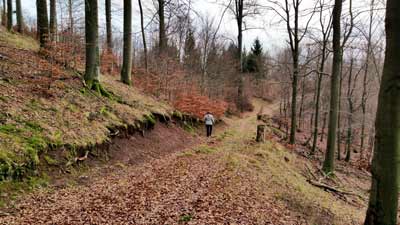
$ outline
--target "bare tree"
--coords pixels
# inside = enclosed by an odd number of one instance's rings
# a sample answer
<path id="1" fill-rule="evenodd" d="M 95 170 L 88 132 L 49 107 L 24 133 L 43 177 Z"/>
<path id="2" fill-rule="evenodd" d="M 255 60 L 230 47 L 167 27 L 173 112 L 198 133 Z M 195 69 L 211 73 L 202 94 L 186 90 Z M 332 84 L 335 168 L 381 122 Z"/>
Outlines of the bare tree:
<path id="1" fill-rule="evenodd" d="M 323 16 L 325 4 L 325 0 L 319 0 L 319 22 L 321 29 L 321 53 L 319 66 L 318 71 L 317 78 L 316 97 L 314 121 L 313 140 L 312 146 L 311 153 L 314 154 L 317 146 L 318 133 L 320 106 L 321 90 L 325 67 L 328 51 L 328 44 L 331 31 L 332 17 L 333 16 L 329 16 L 328 22 Z"/>
<path id="2" fill-rule="evenodd" d="M 269 8 L 277 13 L 284 22 L 285 22 L 288 36 L 288 40 L 291 51 L 292 57 L 292 86 L 291 109 L 291 124 L 289 142 L 294 145 L 296 141 L 297 121 L 297 94 L 298 88 L 299 70 L 299 66 L 300 46 L 301 42 L 304 38 L 308 30 L 309 25 L 316 11 L 316 6 L 311 11 L 311 13 L 307 13 L 309 16 L 303 28 L 301 28 L 299 23 L 300 17 L 300 8 L 303 1 L 299 0 L 295 0 L 291 3 L 289 3 L 289 0 L 285 0 L 283 5 L 276 1 L 272 2 L 274 6 Z M 279 12 L 283 10 L 283 13 Z"/>
<path id="3" fill-rule="evenodd" d="M 364 148 L 365 136 L 365 124 L 367 109 L 368 94 L 367 92 L 368 86 L 367 88 L 368 82 L 368 77 L 370 66 L 370 61 L 372 52 L 372 36 L 373 20 L 374 14 L 375 0 L 371 0 L 370 7 L 370 13 L 369 20 L 368 33 L 366 38 L 367 40 L 366 56 L 364 73 L 363 82 L 363 88 L 361 101 L 362 119 L 361 126 L 361 130 L 360 147 L 361 157 L 363 157 Z"/>
<path id="4" fill-rule="evenodd" d="M 341 35 L 341 20 L 342 4 L 342 0 L 335 0 L 335 3 L 333 11 L 333 21 L 332 19 L 333 27 L 333 61 L 331 79 L 331 87 L 330 108 L 328 128 L 328 138 L 325 159 L 323 166 L 323 171 L 328 174 L 332 173 L 334 169 L 334 157 L 336 141 L 338 120 L 338 102 L 339 90 L 340 68 L 342 60 Z"/>

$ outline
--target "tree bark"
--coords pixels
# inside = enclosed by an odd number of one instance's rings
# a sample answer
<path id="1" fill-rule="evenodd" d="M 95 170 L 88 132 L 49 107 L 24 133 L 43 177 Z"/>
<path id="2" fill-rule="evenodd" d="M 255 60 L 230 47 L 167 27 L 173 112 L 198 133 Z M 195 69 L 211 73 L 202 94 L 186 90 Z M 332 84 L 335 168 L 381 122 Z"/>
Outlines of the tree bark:
<path id="1" fill-rule="evenodd" d="M 238 89 L 237 104 L 239 107 L 240 112 L 244 111 L 243 107 L 244 87 L 243 68 L 242 58 L 243 38 L 243 9 L 243 0 L 235 0 L 235 13 L 238 32 L 237 41 L 238 41 L 237 52 L 237 56 L 239 64 L 239 70 Z"/>
<path id="2" fill-rule="evenodd" d="M 141 0 L 138 0 L 139 7 L 141 20 L 141 29 L 143 45 L 144 51 L 145 62 L 145 66 L 146 72 L 148 69 L 148 62 L 147 49 L 147 45 L 145 33 L 144 20 L 144 15 L 143 11 L 142 2 Z"/>
<path id="3" fill-rule="evenodd" d="M 112 23 L 111 6 L 111 0 L 105 0 L 105 5 L 106 23 L 106 36 L 107 50 L 111 52 L 112 52 L 113 47 L 112 34 Z"/>
<path id="4" fill-rule="evenodd" d="M 57 36 L 57 15 L 56 4 L 56 0 L 50 0 L 50 18 L 49 29 L 50 37 L 52 41 L 55 41 Z"/>
<path id="5" fill-rule="evenodd" d="M 85 28 L 86 50 L 86 61 L 85 74 L 84 78 L 87 86 L 90 89 L 98 89 L 100 84 L 99 83 L 99 56 L 98 33 L 98 0 L 85 0 Z"/>
<path id="6" fill-rule="evenodd" d="M 23 15 L 22 11 L 21 0 L 16 0 L 16 8 L 17 24 L 17 30 L 19 33 L 23 33 L 24 29 L 24 24 Z"/>
<path id="7" fill-rule="evenodd" d="M 337 145 L 337 160 L 341 161 L 341 136 L 342 132 L 341 127 L 341 114 L 342 100 L 341 102 L 342 96 L 343 77 L 343 61 L 342 60 L 340 67 L 339 84 L 339 88 L 338 107 L 338 116 L 337 123 L 338 121 L 337 130 L 337 139 L 336 137 Z"/>
<path id="8" fill-rule="evenodd" d="M 7 22 L 7 12 L 6 7 L 7 3 L 6 5 L 6 0 L 3 0 L 2 3 L 3 3 L 2 8 L 3 6 L 2 11 L 2 19 L 1 24 L 4 26 L 6 26 Z"/>
<path id="9" fill-rule="evenodd" d="M 331 88 L 330 107 L 328 129 L 328 136 L 325 159 L 323 166 L 323 171 L 328 174 L 329 173 L 333 173 L 334 169 L 334 158 L 336 146 L 337 127 L 338 121 L 338 103 L 339 89 L 340 67 L 342 59 L 341 42 L 341 22 L 342 0 L 335 0 L 335 3 L 333 11 L 333 60 L 331 80 Z"/>
<path id="10" fill-rule="evenodd" d="M 49 29 L 47 9 L 47 0 L 38 0 L 36 1 L 37 7 L 37 26 L 39 39 L 40 43 L 40 47 L 45 47 L 47 43 L 49 35 Z"/>
<path id="11" fill-rule="evenodd" d="M 70 34 L 72 35 L 74 32 L 74 24 L 73 11 L 72 13 L 73 9 L 72 0 L 69 0 L 68 3 L 68 8 L 69 20 L 69 24 Z"/>
<path id="12" fill-rule="evenodd" d="M 7 28 L 10 32 L 12 30 L 13 26 L 13 11 L 12 0 L 7 0 Z"/>
<path id="13" fill-rule="evenodd" d="M 353 65 L 354 61 L 352 57 L 350 64 L 350 70 L 348 79 L 347 98 L 349 110 L 347 120 L 347 130 L 346 149 L 346 157 L 344 161 L 349 162 L 351 158 L 352 135 L 352 131 L 353 129 L 352 127 L 354 106 L 353 102 L 352 95 L 354 91 L 354 86 L 352 89 L 353 69 Z"/>
<path id="14" fill-rule="evenodd" d="M 257 132 L 256 141 L 259 142 L 264 142 L 265 140 L 265 125 L 258 125 L 257 128 Z"/>
<path id="15" fill-rule="evenodd" d="M 304 106 L 305 92 L 305 82 L 306 84 L 304 77 L 301 81 L 301 93 L 300 104 L 298 118 L 298 128 L 301 129 L 302 129 L 303 117 Z"/>
<path id="16" fill-rule="evenodd" d="M 123 64 L 121 72 L 121 81 L 127 85 L 131 85 L 131 81 L 132 59 L 132 4 L 131 0 L 124 0 L 124 19 L 123 23 L 124 28 L 123 41 Z"/>
<path id="17" fill-rule="evenodd" d="M 323 142 L 325 134 L 326 124 L 327 122 L 328 112 L 324 112 L 323 123 L 323 125 L 321 129 L 321 133 L 320 142 Z"/>
<path id="18" fill-rule="evenodd" d="M 386 49 L 383 75 L 379 94 L 378 107 L 375 128 L 376 126 L 375 147 L 372 165 L 372 181 L 369 204 L 366 216 L 365 225 L 397 225 L 398 197 L 399 172 L 400 152 L 400 88 L 400 66 L 399 62 L 400 58 L 400 1 L 396 0 L 387 0 L 385 28 L 386 28 Z"/>
<path id="19" fill-rule="evenodd" d="M 165 6 L 165 0 L 158 0 L 158 4 L 159 10 L 158 8 L 159 24 L 159 53 L 160 55 L 164 54 L 167 46 L 167 42 L 165 24 L 165 12 L 164 14 Z"/>

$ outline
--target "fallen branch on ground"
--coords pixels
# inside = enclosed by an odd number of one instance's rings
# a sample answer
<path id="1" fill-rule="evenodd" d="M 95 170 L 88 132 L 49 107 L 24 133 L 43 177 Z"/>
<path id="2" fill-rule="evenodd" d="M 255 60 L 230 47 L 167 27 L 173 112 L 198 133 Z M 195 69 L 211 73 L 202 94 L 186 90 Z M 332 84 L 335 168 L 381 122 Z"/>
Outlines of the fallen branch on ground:
<path id="1" fill-rule="evenodd" d="M 310 180 L 306 180 L 312 185 L 327 190 L 340 194 L 347 195 L 351 195 L 356 196 L 363 200 L 365 200 L 364 197 L 356 193 L 339 189 L 340 188 L 330 186 L 326 184 L 316 181 L 312 180 L 308 179 Z"/>

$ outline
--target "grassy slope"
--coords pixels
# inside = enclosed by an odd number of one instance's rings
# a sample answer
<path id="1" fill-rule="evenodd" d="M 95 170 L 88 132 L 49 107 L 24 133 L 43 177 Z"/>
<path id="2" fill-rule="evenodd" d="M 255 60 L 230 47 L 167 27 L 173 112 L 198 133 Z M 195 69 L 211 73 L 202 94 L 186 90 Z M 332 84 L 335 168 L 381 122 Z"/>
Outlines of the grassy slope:
<path id="1" fill-rule="evenodd" d="M 117 81 L 118 77 L 102 76 L 101 81 L 107 90 L 113 93 L 113 98 L 100 97 L 84 88 L 80 78 L 70 71 L 66 71 L 42 57 L 38 53 L 38 43 L 30 38 L 0 30 L 0 87 L 1 91 L 0 98 L 0 180 L 22 177 L 30 173 L 39 165 L 60 163 L 48 157 L 39 157 L 40 154 L 53 149 L 68 149 L 62 153 L 66 161 L 71 160 L 76 156 L 77 149 L 90 147 L 108 141 L 111 130 L 117 127 L 122 128 L 130 126 L 139 128 L 143 122 L 151 120 L 153 113 L 167 116 L 172 113 L 172 108 L 167 105 L 141 94 L 134 88 L 128 87 Z"/>

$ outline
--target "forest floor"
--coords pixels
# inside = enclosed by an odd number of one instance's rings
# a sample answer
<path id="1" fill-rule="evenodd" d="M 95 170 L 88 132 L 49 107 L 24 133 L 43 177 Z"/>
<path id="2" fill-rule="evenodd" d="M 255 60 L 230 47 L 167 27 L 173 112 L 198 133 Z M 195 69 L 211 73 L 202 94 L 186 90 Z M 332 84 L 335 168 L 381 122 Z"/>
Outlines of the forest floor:
<path id="1" fill-rule="evenodd" d="M 255 112 L 245 114 L 240 118 L 226 118 L 224 127 L 218 128 L 213 138 L 196 140 L 183 134 L 178 139 L 189 138 L 190 144 L 179 146 L 161 157 L 148 157 L 133 166 L 123 163 L 116 169 L 89 171 L 82 177 L 88 182 L 70 184 L 64 187 L 51 187 L 42 189 L 16 200 L 13 211 L 0 216 L 0 224 L 277 224 L 361 224 L 365 210 L 369 180 L 369 176 L 350 168 L 341 168 L 328 184 L 338 187 L 339 192 L 311 185 L 308 180 L 313 179 L 319 182 L 330 179 L 318 174 L 319 162 L 313 161 L 278 143 L 270 133 L 265 143 L 256 143 L 254 139 L 257 122 Z M 256 109 L 263 107 L 265 113 L 272 114 L 276 106 L 260 100 L 254 100 Z M 168 140 L 163 140 L 158 148 L 167 147 Z"/>

